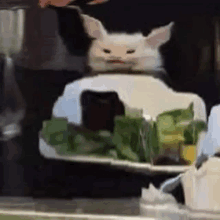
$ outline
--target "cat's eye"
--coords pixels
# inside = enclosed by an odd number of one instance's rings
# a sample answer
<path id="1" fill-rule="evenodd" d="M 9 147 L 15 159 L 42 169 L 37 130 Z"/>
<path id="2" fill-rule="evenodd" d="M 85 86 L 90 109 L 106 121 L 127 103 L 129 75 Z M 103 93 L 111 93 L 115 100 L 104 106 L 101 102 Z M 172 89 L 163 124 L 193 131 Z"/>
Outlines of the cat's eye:
<path id="1" fill-rule="evenodd" d="M 135 52 L 135 50 L 133 49 L 129 49 L 131 50 L 127 50 L 127 54 L 131 54 Z"/>
<path id="2" fill-rule="evenodd" d="M 112 52 L 108 49 L 104 49 L 102 50 L 106 53 L 110 53 Z"/>

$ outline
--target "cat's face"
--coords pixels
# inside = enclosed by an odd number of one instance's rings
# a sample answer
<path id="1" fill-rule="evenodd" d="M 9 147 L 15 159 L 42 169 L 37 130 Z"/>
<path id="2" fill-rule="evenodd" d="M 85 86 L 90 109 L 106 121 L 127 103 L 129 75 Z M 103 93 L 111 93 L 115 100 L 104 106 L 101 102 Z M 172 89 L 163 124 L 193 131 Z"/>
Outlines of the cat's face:
<path id="1" fill-rule="evenodd" d="M 148 64 L 151 70 L 153 65 L 155 68 L 158 64 L 158 51 L 153 50 L 145 47 L 145 42 L 144 37 L 140 34 L 133 35 L 119 34 L 110 34 L 106 36 L 101 40 L 94 40 L 89 52 L 89 63 L 91 67 L 96 70 L 104 70 L 108 71 L 115 70 L 123 70 L 128 69 L 132 70 L 134 67 L 139 65 L 141 59 L 146 59 L 148 55 Z"/>
<path id="2" fill-rule="evenodd" d="M 86 15 L 83 14 L 84 24 L 89 35 L 94 38 L 90 49 L 88 55 L 89 61 L 89 65 L 93 71 L 107 71 L 128 70 L 143 71 L 155 69 L 161 65 L 161 60 L 160 55 L 158 50 L 159 46 L 169 40 L 170 36 L 170 29 L 172 24 L 152 31 L 151 34 L 145 37 L 140 33 L 135 34 L 107 33 L 107 32 L 99 21 Z"/>

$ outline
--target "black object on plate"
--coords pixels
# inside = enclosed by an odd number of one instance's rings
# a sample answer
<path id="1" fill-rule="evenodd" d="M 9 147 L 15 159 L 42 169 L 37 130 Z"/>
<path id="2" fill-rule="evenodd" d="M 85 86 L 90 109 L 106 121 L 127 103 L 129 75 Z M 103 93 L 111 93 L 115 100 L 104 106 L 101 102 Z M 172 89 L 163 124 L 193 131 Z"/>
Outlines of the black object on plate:
<path id="1" fill-rule="evenodd" d="M 189 165 L 189 162 L 182 158 L 179 159 L 181 160 L 176 160 L 168 155 L 160 155 L 156 157 L 155 157 L 153 161 L 153 164 L 156 165 L 168 166 L 173 165 Z"/>
<path id="2" fill-rule="evenodd" d="M 93 131 L 106 130 L 113 132 L 114 128 L 114 117 L 117 115 L 125 115 L 125 109 L 123 104 L 120 100 L 117 93 L 113 91 L 104 92 L 100 92 L 96 91 L 87 90 L 82 92 L 81 96 L 82 116 L 82 122 L 85 127 Z"/>

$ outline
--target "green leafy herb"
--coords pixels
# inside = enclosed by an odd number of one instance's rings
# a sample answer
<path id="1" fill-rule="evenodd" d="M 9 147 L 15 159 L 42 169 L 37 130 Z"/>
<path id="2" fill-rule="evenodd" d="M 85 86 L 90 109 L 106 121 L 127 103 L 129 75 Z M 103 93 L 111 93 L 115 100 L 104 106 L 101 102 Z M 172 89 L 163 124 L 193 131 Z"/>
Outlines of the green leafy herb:
<path id="1" fill-rule="evenodd" d="M 199 133 L 203 131 L 207 131 L 207 124 L 203 121 L 192 121 L 186 128 L 184 132 L 185 142 L 183 143 L 188 145 L 192 144 L 196 144 L 198 142 L 199 134 Z"/>
<path id="2" fill-rule="evenodd" d="M 193 121 L 194 115 L 193 107 L 193 103 L 191 103 L 187 109 L 178 109 L 170 111 L 167 111 L 159 115 L 158 114 L 157 120 L 158 136 L 159 138 L 160 148 L 169 149 L 179 149 L 179 145 L 185 141 L 185 137 L 184 132 L 187 126 Z"/>
<path id="3" fill-rule="evenodd" d="M 98 158 L 107 157 L 117 159 L 139 162 L 150 162 L 151 158 L 159 154 L 162 147 L 175 148 L 179 147 L 180 143 L 191 144 L 195 144 L 198 140 L 198 134 L 202 131 L 207 129 L 206 123 L 202 121 L 193 121 L 194 114 L 193 109 L 193 103 L 191 103 L 187 109 L 180 109 L 164 112 L 157 117 L 157 121 L 146 121 L 142 116 L 142 111 L 137 109 L 127 108 L 127 116 L 117 116 L 115 119 L 115 124 L 114 133 L 107 131 L 94 132 L 80 126 L 70 123 L 64 118 L 53 118 L 43 123 L 42 136 L 48 144 L 54 147 L 58 154 L 63 155 L 77 155 L 94 156 Z"/>

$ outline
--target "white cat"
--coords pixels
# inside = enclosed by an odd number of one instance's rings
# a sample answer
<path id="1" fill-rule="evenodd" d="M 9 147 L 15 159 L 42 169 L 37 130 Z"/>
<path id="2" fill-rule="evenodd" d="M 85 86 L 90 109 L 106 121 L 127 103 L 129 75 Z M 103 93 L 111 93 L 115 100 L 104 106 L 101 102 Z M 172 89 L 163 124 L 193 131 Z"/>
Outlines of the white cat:
<path id="1" fill-rule="evenodd" d="M 82 16 L 85 28 L 89 36 L 94 39 L 88 54 L 88 64 L 92 71 L 115 71 L 119 70 L 142 71 L 154 70 L 162 67 L 162 61 L 161 56 L 158 49 L 161 45 L 165 43 L 170 39 L 172 27 L 175 24 L 172 22 L 168 25 L 154 29 L 146 38 L 140 33 L 133 34 L 119 33 L 108 33 L 105 29 L 100 21 L 87 15 L 83 14 Z"/>

